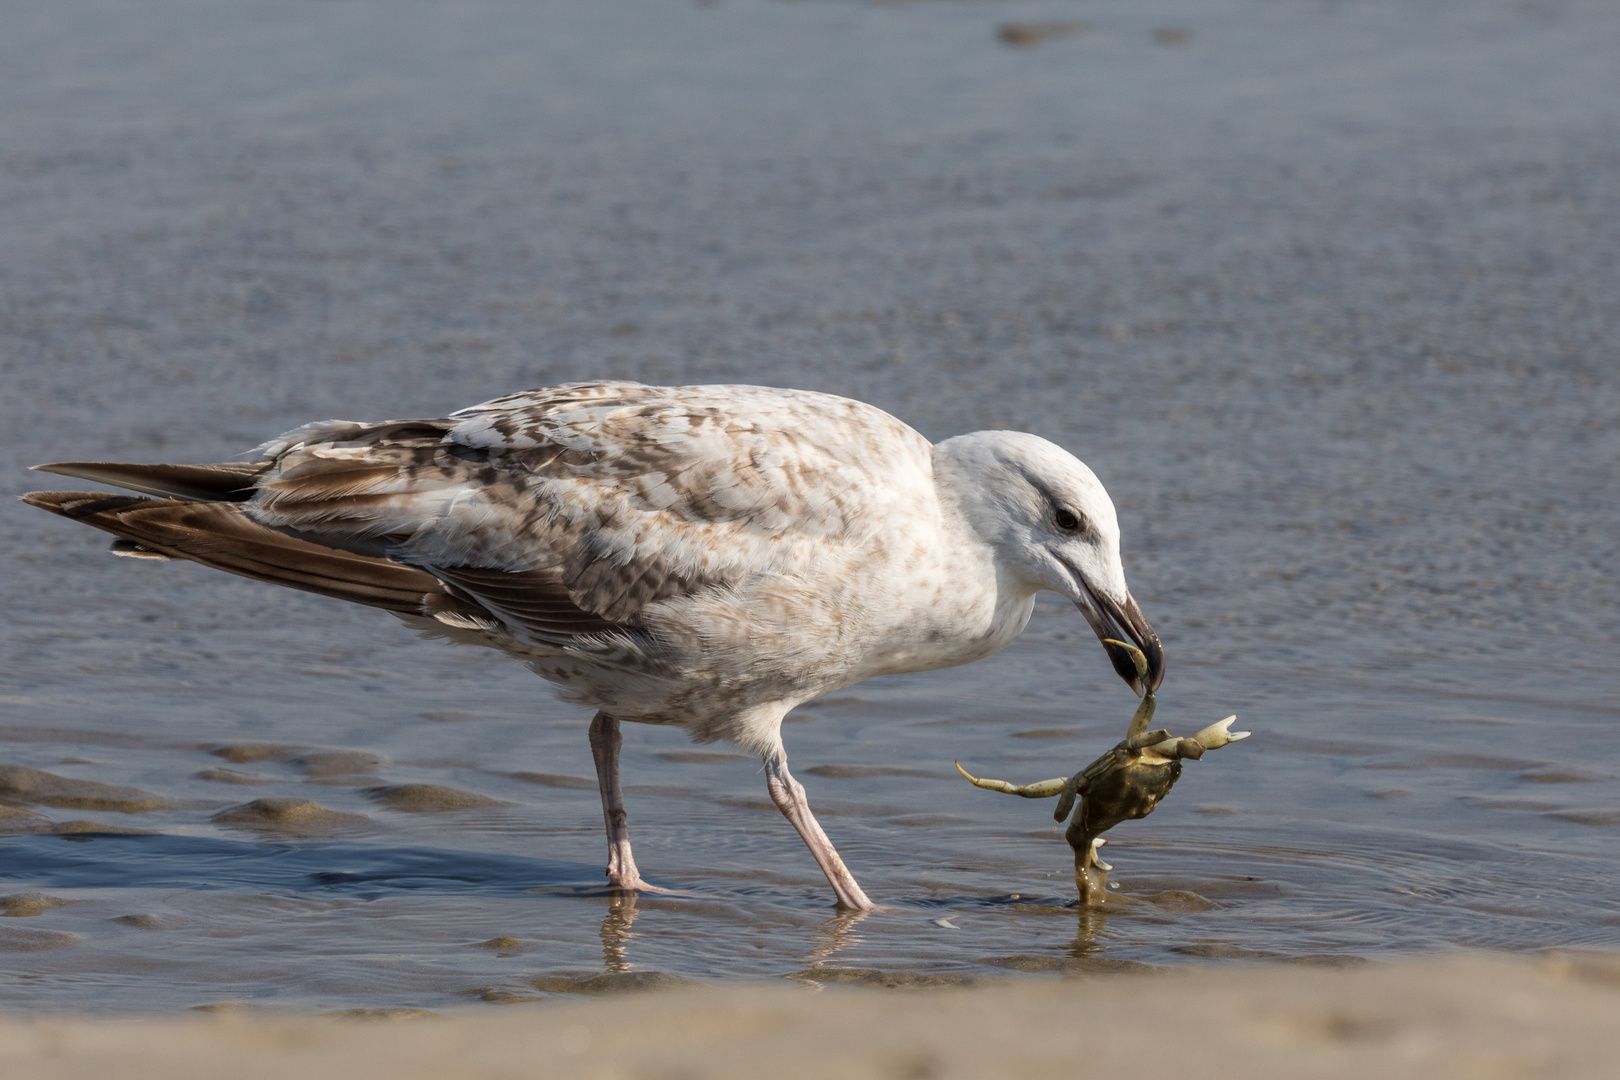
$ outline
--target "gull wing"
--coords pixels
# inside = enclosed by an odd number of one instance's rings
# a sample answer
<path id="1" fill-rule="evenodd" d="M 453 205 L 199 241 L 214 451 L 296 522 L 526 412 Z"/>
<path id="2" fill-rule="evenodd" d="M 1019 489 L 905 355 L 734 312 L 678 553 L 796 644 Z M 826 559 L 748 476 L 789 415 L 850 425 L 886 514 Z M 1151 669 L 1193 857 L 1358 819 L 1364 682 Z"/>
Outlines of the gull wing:
<path id="1" fill-rule="evenodd" d="M 112 533 L 133 547 L 116 548 L 122 553 L 186 559 L 252 578 L 388 610 L 417 615 L 456 609 L 467 615 L 481 613 L 458 604 L 447 588 L 430 573 L 382 559 L 352 554 L 275 531 L 251 519 L 235 501 L 209 502 L 110 495 L 103 492 L 41 492 L 23 496 L 24 502 Z"/>
<path id="2" fill-rule="evenodd" d="M 163 513 L 185 517 L 186 500 L 240 500 L 242 479 L 251 480 L 251 499 L 231 502 L 242 520 L 221 518 L 215 546 L 245 543 L 242 523 L 334 553 L 329 572 L 347 564 L 375 575 L 373 563 L 433 576 L 447 598 L 443 617 L 490 616 L 517 635 L 552 645 L 579 643 L 639 627 L 650 607 L 707 590 L 737 590 L 764 577 L 805 573 L 818 561 L 867 543 L 897 508 L 931 492 L 931 447 L 920 434 L 870 405 L 820 394 L 742 386 L 661 387 L 605 382 L 572 384 L 507 396 L 437 419 L 309 424 L 261 447 L 262 461 L 244 467 L 99 466 L 71 474 L 178 498 Z M 119 532 L 138 544 L 240 572 L 200 540 L 183 550 Z M 287 572 L 249 574 L 291 585 Z M 186 469 L 243 470 L 236 473 L 177 472 Z"/>
<path id="3" fill-rule="evenodd" d="M 428 568 L 470 596 L 514 615 L 522 608 L 551 615 L 563 600 L 615 627 L 637 626 L 648 606 L 710 588 L 736 588 L 760 575 L 799 573 L 831 547 L 859 542 L 886 519 L 889 508 L 931 485 L 931 447 L 917 432 L 870 405 L 820 394 L 737 386 L 653 387 L 632 383 L 584 383 L 528 391 L 464 409 L 441 421 L 310 425 L 264 447 L 276 465 L 260 482 L 251 512 L 261 521 L 345 544 L 374 543 L 401 562 Z M 467 569 L 547 574 L 523 579 L 526 598 L 510 595 L 519 583 L 468 574 Z"/>

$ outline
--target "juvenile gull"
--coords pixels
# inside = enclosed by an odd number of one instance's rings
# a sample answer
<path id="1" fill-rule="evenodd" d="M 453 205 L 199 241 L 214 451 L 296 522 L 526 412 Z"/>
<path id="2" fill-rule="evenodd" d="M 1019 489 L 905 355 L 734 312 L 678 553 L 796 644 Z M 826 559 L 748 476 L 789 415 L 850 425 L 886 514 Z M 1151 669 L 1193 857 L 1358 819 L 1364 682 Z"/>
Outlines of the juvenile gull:
<path id="1" fill-rule="evenodd" d="M 807 844 L 844 908 L 873 907 L 812 814 L 803 788 L 790 773 L 779 727 L 794 706 L 871 677 L 967 664 L 1002 649 L 1027 625 L 1038 590 L 1055 590 L 1075 602 L 1128 684 L 1140 686 L 1132 657 L 1106 639 L 1130 640 L 1147 655 L 1151 686 L 1163 679 L 1163 649 L 1125 585 L 1114 505 L 1086 465 L 1047 440 L 1021 432 L 981 431 L 936 443 L 868 404 L 813 392 L 745 386 L 664 387 L 596 381 L 519 392 L 436 419 L 312 423 L 264 444 L 255 463 L 204 465 L 57 463 L 36 468 L 152 495 L 146 498 L 70 491 L 27 494 L 23 501 L 116 534 L 113 551 L 145 558 L 182 558 L 261 580 L 385 609 L 428 636 L 499 648 L 558 686 L 563 699 L 597 709 L 589 729 L 608 833 L 608 881 L 617 888 L 646 891 L 631 852 L 619 775 L 620 721 L 680 725 L 699 743 L 726 739 L 763 757 L 770 797 Z"/>

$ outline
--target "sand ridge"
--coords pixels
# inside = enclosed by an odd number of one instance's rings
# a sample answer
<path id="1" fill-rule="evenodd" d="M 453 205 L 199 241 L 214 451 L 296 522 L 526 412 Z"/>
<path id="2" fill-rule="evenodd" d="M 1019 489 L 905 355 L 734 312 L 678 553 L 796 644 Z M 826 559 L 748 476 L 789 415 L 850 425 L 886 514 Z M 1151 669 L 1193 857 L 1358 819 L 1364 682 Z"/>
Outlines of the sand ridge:
<path id="1" fill-rule="evenodd" d="M 0 798 L 21 802 L 61 808 L 134 814 L 172 807 L 172 800 L 136 788 L 65 777 L 41 770 L 17 765 L 0 764 Z"/>
<path id="2" fill-rule="evenodd" d="M 1285 966 L 1233 967 L 905 992 L 750 985 L 636 994 L 575 1003 L 519 1004 L 497 1010 L 434 1014 L 419 1010 L 351 1010 L 322 1017 L 275 1017 L 246 1010 L 136 1022 L 58 1018 L 0 1021 L 0 1072 L 14 1080 L 74 1080 L 115 1074 L 127 1080 L 200 1080 L 225 1075 L 250 1080 L 319 1075 L 362 1080 L 528 1076 L 599 1078 L 685 1076 L 724 1078 L 962 1078 L 992 1076 L 1107 1075 L 1133 1078 L 1420 1077 L 1610 1077 L 1620 1034 L 1612 1021 L 1620 1004 L 1620 956 L 1574 952 L 1530 959 L 1469 955 L 1334 970 Z"/>

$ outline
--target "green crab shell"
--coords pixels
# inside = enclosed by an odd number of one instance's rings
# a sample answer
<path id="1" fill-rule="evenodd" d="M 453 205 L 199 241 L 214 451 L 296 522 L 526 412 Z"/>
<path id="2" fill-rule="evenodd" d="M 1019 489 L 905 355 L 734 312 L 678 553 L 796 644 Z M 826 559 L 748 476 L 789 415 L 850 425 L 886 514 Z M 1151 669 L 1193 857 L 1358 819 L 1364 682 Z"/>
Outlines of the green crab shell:
<path id="1" fill-rule="evenodd" d="M 1179 778 L 1182 768 L 1180 761 L 1145 755 L 1115 766 L 1094 779 L 1081 797 L 1075 823 L 1088 838 L 1098 836 L 1125 820 L 1142 818 L 1150 814 Z"/>

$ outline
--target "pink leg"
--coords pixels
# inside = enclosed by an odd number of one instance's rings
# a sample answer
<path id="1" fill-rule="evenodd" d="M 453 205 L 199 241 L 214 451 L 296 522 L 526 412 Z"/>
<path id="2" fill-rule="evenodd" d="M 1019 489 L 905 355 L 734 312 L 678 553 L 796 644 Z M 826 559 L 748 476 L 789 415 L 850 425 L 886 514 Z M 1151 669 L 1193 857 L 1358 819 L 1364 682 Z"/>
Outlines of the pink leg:
<path id="1" fill-rule="evenodd" d="M 834 890 L 839 907 L 857 911 L 870 911 L 876 908 L 857 883 L 811 812 L 804 788 L 792 776 L 787 767 L 785 756 L 779 753 L 765 761 L 768 778 L 768 789 L 773 802 L 794 827 L 804 841 Z"/>
<path id="2" fill-rule="evenodd" d="M 665 891 L 642 881 L 633 858 L 618 767 L 619 752 L 622 742 L 618 721 L 605 713 L 597 712 L 589 727 L 589 737 L 597 772 L 609 847 L 609 856 L 606 871 L 611 887 L 633 891 Z"/>

